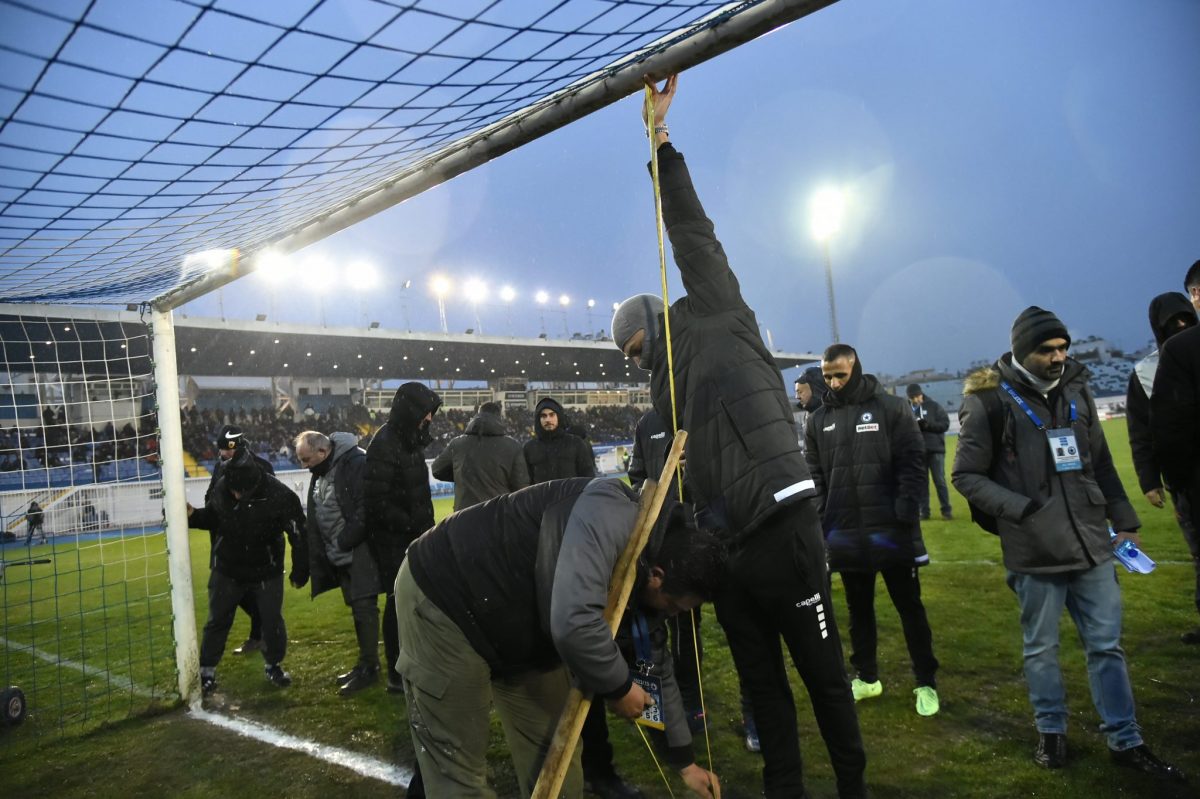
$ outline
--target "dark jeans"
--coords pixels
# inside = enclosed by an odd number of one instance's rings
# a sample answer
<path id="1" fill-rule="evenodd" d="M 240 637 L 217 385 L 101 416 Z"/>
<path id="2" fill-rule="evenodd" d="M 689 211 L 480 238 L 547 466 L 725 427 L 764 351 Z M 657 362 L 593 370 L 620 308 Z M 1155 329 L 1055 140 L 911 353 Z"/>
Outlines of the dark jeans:
<path id="1" fill-rule="evenodd" d="M 933 653 L 931 631 L 920 595 L 918 568 L 909 566 L 899 566 L 880 571 L 887 589 L 901 620 L 902 628 L 918 686 L 936 687 L 935 678 L 938 662 Z M 876 572 L 842 572 L 841 576 L 845 588 L 850 620 L 850 634 L 852 649 L 850 660 L 860 679 L 866 682 L 878 681 L 876 614 L 874 606 Z"/>
<path id="2" fill-rule="evenodd" d="M 338 566 L 337 573 L 345 604 L 351 609 L 359 652 L 357 665 L 364 668 L 379 669 L 378 647 L 379 643 L 379 613 L 376 594 L 355 598 L 351 597 L 350 566 Z"/>
<path id="3" fill-rule="evenodd" d="M 808 691 L 815 718 L 831 758 L 840 797 L 866 796 L 864 774 L 866 759 L 830 597 L 822 533 L 813 503 L 805 500 L 780 509 L 730 555 L 729 575 L 714 604 L 742 683 L 748 689 L 762 745 L 765 797 L 804 797 L 803 772 L 794 702 L 782 656 L 781 636 Z"/>
<path id="4" fill-rule="evenodd" d="M 286 627 L 282 614 L 283 590 L 283 575 L 258 583 L 241 583 L 219 572 L 213 570 L 208 583 L 209 613 L 203 632 L 200 654 L 200 667 L 215 668 L 221 660 L 238 605 L 247 594 L 253 596 L 262 626 L 263 656 L 266 663 L 276 664 L 282 661 L 286 653 L 287 639 Z"/>
<path id="5" fill-rule="evenodd" d="M 952 511 L 946 478 L 945 465 L 945 453 L 926 451 L 925 456 L 926 469 L 932 478 L 937 495 L 942 515 L 949 515 Z M 930 516 L 930 496 L 928 479 L 923 484 L 923 489 L 920 498 L 920 510 L 922 517 Z"/>

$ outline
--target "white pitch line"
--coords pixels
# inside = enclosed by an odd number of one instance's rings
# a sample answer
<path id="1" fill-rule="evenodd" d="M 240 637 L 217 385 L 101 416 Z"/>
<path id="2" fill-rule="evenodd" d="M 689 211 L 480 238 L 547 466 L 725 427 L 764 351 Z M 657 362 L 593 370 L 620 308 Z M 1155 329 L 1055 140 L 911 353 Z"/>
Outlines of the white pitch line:
<path id="1" fill-rule="evenodd" d="M 28 651 L 37 658 L 56 666 L 61 666 L 78 671 L 88 677 L 104 680 L 110 684 L 137 695 L 151 698 L 163 696 L 163 692 L 156 692 L 149 688 L 136 684 L 129 678 L 114 675 L 110 672 L 104 669 L 79 663 L 39 649 L 32 646 L 11 641 L 0 636 L 0 645 L 15 651 Z"/>
<path id="2" fill-rule="evenodd" d="M 255 721 L 237 717 L 228 717 L 205 710 L 197 703 L 190 708 L 191 715 L 198 719 L 247 737 L 281 748 L 295 750 L 329 763 L 349 769 L 361 775 L 407 789 L 413 775 L 411 770 L 367 756 L 336 747 L 321 744 L 285 733 Z"/>

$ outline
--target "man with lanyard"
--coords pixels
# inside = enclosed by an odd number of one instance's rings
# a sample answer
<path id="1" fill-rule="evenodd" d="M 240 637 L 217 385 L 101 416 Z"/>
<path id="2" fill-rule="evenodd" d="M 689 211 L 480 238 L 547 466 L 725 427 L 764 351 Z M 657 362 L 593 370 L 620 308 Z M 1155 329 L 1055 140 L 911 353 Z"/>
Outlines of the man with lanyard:
<path id="1" fill-rule="evenodd" d="M 1182 779 L 1179 769 L 1157 758 L 1144 743 L 1135 715 L 1132 688 L 1120 640 L 1122 608 L 1120 589 L 1114 571 L 1113 547 L 1126 539 L 1138 544 L 1138 520 L 1116 472 L 1087 382 L 1088 370 L 1067 355 L 1071 336 L 1055 314 L 1033 305 L 1016 317 L 1011 334 L 1012 349 L 992 366 L 968 376 L 960 418 L 962 425 L 952 475 L 953 485 L 971 502 L 973 514 L 992 516 L 1001 543 L 1008 584 L 1017 596 L 1024 642 L 1024 670 L 1039 737 L 1033 760 L 1049 770 L 1066 766 L 1067 696 L 1058 660 L 1059 620 L 1066 606 L 1084 646 L 1092 696 L 1113 762 L 1160 777 Z M 1109 520 L 1117 536 L 1110 541 Z"/>

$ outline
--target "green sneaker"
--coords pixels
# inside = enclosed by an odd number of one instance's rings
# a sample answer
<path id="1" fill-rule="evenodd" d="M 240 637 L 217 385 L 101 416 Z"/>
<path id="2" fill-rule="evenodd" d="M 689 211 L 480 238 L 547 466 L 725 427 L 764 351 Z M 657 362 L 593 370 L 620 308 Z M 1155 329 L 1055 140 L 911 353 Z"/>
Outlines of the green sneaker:
<path id="1" fill-rule="evenodd" d="M 938 695 L 935 689 L 929 686 L 920 686 L 912 691 L 916 696 L 916 710 L 920 716 L 931 716 L 939 713 L 940 705 Z"/>
<path id="2" fill-rule="evenodd" d="M 865 699 L 880 697 L 883 691 L 881 680 L 870 683 L 865 682 L 855 677 L 852 681 L 852 690 L 853 696 L 856 702 Z"/>

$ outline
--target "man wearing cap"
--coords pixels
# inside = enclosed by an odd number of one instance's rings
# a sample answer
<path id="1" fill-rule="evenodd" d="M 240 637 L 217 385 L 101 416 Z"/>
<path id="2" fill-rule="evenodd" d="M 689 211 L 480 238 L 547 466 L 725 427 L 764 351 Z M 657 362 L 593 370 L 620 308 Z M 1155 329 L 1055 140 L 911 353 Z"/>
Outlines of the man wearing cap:
<path id="1" fill-rule="evenodd" d="M 266 475 L 274 475 L 274 468 L 269 461 L 251 452 L 249 444 L 241 428 L 233 425 L 223 425 L 214 442 L 218 454 L 204 498 L 207 503 L 221 476 L 224 468 L 237 453 L 246 452 Z M 257 603 L 251 591 L 237 604 L 247 615 L 251 623 L 249 635 L 245 641 L 233 650 L 233 654 L 240 655 L 256 651 L 263 651 L 261 620 L 258 615 Z M 215 534 L 210 532 L 210 537 L 215 538 Z"/>
<path id="2" fill-rule="evenodd" d="M 200 510 L 188 506 L 190 527 L 212 531 L 213 539 L 208 587 L 209 610 L 200 650 L 201 688 L 206 695 L 217 689 L 216 668 L 221 659 L 236 609 L 248 596 L 253 602 L 261 623 L 266 678 L 278 687 L 288 687 L 292 680 L 281 664 L 286 653 L 287 633 L 282 613 L 285 534 L 292 547 L 291 585 L 300 589 L 307 581 L 309 572 L 307 545 L 300 530 L 306 521 L 297 495 L 271 475 L 264 472 L 248 451 L 242 450 L 229 460 Z"/>
<path id="3" fill-rule="evenodd" d="M 922 388 L 918 383 L 912 383 L 907 386 L 906 392 L 912 413 L 922 434 L 925 456 L 925 469 L 932 478 L 938 497 L 942 518 L 947 521 L 953 518 L 946 478 L 945 465 L 945 434 L 950 424 L 949 416 L 940 404 L 924 395 Z M 927 520 L 931 515 L 929 483 L 925 478 L 920 495 L 920 519 Z"/>
<path id="4" fill-rule="evenodd" d="M 962 424 L 951 481 L 976 509 L 995 519 L 1009 585 L 1017 597 L 1024 642 L 1024 670 L 1039 737 L 1033 760 L 1047 769 L 1063 768 L 1067 762 L 1067 695 L 1058 661 L 1059 620 L 1066 606 L 1085 649 L 1092 697 L 1113 762 L 1160 777 L 1181 780 L 1180 769 L 1157 758 L 1144 743 L 1136 718 L 1131 684 L 1120 640 L 1122 609 L 1120 588 L 1114 570 L 1113 546 L 1127 539 L 1138 545 L 1139 521 L 1125 493 L 1113 463 L 1088 384 L 1088 370 L 1067 355 L 1071 338 L 1064 324 L 1051 312 L 1032 305 L 1016 317 L 1011 334 L 1012 351 L 966 379 L 960 419 Z M 1110 542 L 1109 523 L 1117 536 Z"/>
<path id="5" fill-rule="evenodd" d="M 782 654 L 782 637 L 804 682 L 836 776 L 840 798 L 865 796 L 865 755 L 830 598 L 823 537 L 816 509 L 816 490 L 798 443 L 781 373 L 761 337 L 755 315 L 743 299 L 737 279 L 698 198 L 682 155 L 670 144 L 665 118 L 678 82 L 672 75 L 661 92 L 652 83 L 655 133 L 664 221 L 686 293 L 668 309 L 673 349 L 674 397 L 671 393 L 663 302 L 652 294 L 635 295 L 618 306 L 611 326 L 614 343 L 641 368 L 649 371 L 653 406 L 667 420 L 675 405 L 679 427 L 687 431 L 686 481 L 701 527 L 723 528 L 730 550 L 729 575 L 714 601 L 739 675 L 749 691 L 764 758 L 763 782 L 767 798 L 806 796 L 794 703 Z"/>

